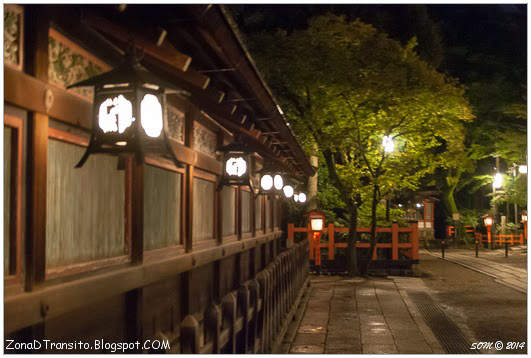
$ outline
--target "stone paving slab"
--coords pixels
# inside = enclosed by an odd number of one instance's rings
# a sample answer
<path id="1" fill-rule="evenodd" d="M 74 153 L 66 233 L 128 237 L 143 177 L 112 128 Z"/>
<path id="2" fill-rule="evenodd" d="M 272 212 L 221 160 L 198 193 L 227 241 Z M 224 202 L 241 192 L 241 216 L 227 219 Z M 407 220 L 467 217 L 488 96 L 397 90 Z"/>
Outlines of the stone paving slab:
<path id="1" fill-rule="evenodd" d="M 476 258 L 470 253 L 464 253 L 461 251 L 456 252 L 445 252 L 445 260 L 452 262 L 489 276 L 495 278 L 496 282 L 500 283 L 524 293 L 527 293 L 527 270 L 498 262 L 489 259 L 489 256 Z M 436 257 L 442 258 L 441 252 L 426 250 L 421 251 Z"/>
<path id="2" fill-rule="evenodd" d="M 309 302 L 289 351 L 290 353 L 363 354 L 414 354 L 439 352 L 422 331 L 427 326 L 419 327 L 393 280 L 389 279 L 349 279 L 336 276 L 324 277 L 320 276 L 313 279 Z"/>

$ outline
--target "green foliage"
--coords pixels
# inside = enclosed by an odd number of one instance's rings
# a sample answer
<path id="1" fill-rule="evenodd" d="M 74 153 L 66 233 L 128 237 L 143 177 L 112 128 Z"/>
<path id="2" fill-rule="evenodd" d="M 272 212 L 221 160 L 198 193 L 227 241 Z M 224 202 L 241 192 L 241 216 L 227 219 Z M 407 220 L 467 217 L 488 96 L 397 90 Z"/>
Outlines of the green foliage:
<path id="1" fill-rule="evenodd" d="M 360 204 L 359 198 L 372 202 L 371 190 L 377 188 L 377 201 L 397 191 L 418 188 L 421 179 L 439 167 L 456 166 L 455 154 L 463 151 L 464 124 L 473 118 L 464 95 L 464 90 L 456 81 L 445 76 L 419 58 L 415 51 L 416 41 L 414 37 L 405 47 L 370 25 L 358 21 L 348 22 L 341 16 L 327 15 L 312 18 L 307 29 L 288 33 L 280 30 L 274 33 L 262 33 L 251 38 L 251 49 L 268 82 L 279 99 L 293 130 L 309 152 L 317 148 L 328 165 L 330 182 L 337 191 L 329 190 L 318 199 L 329 207 L 335 200 L 338 207 L 350 207 L 353 203 Z M 384 153 L 381 140 L 385 134 L 394 137 L 396 150 L 392 153 Z"/>

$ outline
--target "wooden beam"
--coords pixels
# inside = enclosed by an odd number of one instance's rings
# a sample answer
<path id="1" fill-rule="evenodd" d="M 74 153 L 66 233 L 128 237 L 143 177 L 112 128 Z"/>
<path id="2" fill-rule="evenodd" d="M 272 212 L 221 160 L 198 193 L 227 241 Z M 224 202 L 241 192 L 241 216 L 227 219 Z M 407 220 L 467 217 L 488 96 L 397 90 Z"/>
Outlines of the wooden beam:
<path id="1" fill-rule="evenodd" d="M 87 25 L 93 28 L 103 34 L 112 38 L 117 41 L 127 44 L 129 40 L 133 40 L 136 46 L 144 50 L 144 53 L 181 71 L 186 72 L 190 65 L 192 58 L 179 52 L 167 42 L 163 42 L 160 47 L 139 31 L 135 31 L 128 29 L 122 27 L 101 17 L 92 15 L 88 15 L 81 20 Z"/>

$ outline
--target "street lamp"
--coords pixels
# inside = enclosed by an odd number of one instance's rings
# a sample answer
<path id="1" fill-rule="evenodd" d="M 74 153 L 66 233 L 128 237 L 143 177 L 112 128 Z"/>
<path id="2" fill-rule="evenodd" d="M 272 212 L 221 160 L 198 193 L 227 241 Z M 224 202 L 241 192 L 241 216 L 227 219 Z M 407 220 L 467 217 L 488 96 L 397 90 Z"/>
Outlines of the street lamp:
<path id="1" fill-rule="evenodd" d="M 494 219 L 490 214 L 489 216 L 488 214 L 483 216 L 484 224 L 487 228 L 487 236 L 488 246 L 490 246 L 491 250 L 493 247 L 491 237 L 491 227 L 492 227 L 494 223 Z"/>
<path id="2" fill-rule="evenodd" d="M 308 214 L 308 218 L 310 226 L 309 228 L 311 232 L 311 237 L 312 241 L 310 243 L 310 259 L 315 257 L 315 266 L 320 266 L 320 239 L 321 237 L 325 219 L 325 214 L 321 212 L 317 211 L 313 211 Z"/>
<path id="3" fill-rule="evenodd" d="M 317 211 L 313 211 L 309 213 L 309 217 L 310 225 L 312 231 L 321 231 L 323 230 L 325 217 L 324 213 Z"/>
<path id="4" fill-rule="evenodd" d="M 527 174 L 527 165 L 519 165 L 518 167 L 519 173 L 523 174 Z"/>
<path id="5" fill-rule="evenodd" d="M 394 151 L 394 142 L 392 136 L 385 136 L 384 135 L 382 144 L 386 153 L 389 153 Z"/>
<path id="6" fill-rule="evenodd" d="M 495 189 L 499 189 L 502 187 L 503 181 L 503 175 L 500 173 L 496 173 L 494 176 L 493 184 L 493 188 Z"/>
<path id="7" fill-rule="evenodd" d="M 178 88 L 153 74 L 140 64 L 139 59 L 134 51 L 127 56 L 122 65 L 110 71 L 73 84 L 66 88 L 89 86 L 94 88 L 93 109 L 91 135 L 88 147 L 75 168 L 82 167 L 91 154 L 100 153 L 118 154 L 123 153 L 134 153 L 138 163 L 142 163 L 146 152 L 168 155 L 177 166 L 181 166 L 177 159 L 173 148 L 169 142 L 166 132 L 168 127 L 166 113 L 165 95 L 168 90 L 178 90 Z"/>

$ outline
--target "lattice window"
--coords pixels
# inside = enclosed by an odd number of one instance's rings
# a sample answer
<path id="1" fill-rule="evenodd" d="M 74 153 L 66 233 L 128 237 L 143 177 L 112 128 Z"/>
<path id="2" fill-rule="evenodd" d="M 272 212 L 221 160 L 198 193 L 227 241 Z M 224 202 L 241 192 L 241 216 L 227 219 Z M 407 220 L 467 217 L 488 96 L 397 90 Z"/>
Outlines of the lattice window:
<path id="1" fill-rule="evenodd" d="M 215 132 L 209 129 L 197 122 L 194 122 L 193 135 L 194 140 L 193 143 L 193 149 L 199 151 L 212 157 L 216 157 L 217 141 L 217 136 Z"/>

